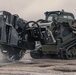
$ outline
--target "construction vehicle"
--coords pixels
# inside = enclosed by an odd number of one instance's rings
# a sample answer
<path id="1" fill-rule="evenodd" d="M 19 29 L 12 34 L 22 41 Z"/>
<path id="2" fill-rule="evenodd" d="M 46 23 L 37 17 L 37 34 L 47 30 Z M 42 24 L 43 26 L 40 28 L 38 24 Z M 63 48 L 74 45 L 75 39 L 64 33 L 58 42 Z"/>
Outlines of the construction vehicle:
<path id="1" fill-rule="evenodd" d="M 24 55 L 26 51 L 26 50 L 30 49 L 28 50 L 34 50 L 35 48 L 35 41 L 33 37 L 32 36 L 32 32 L 33 28 L 31 28 L 28 24 L 30 23 L 38 25 L 37 26 L 39 25 L 35 22 L 34 21 L 28 22 L 25 20 L 24 20 L 21 18 L 16 14 L 12 15 L 10 12 L 4 11 L 0 11 L 0 48 L 2 53 L 3 53 L 7 60 L 11 61 L 11 62 L 20 60 Z"/>
<path id="2" fill-rule="evenodd" d="M 32 56 L 30 57 L 36 58 L 40 58 L 44 55 L 42 54 L 48 54 L 48 52 L 51 56 L 51 54 L 55 54 L 59 57 L 63 58 L 72 59 L 76 57 L 76 47 L 75 49 L 76 42 L 76 38 L 74 34 L 73 36 L 72 30 L 74 30 L 76 29 L 72 27 L 72 21 L 76 20 L 75 19 L 73 14 L 71 13 L 66 12 L 62 11 L 58 11 L 46 12 L 45 15 L 45 20 L 41 19 L 35 22 L 36 21 L 32 21 L 26 22 L 28 21 L 24 20 L 17 15 L 18 14 L 13 15 L 10 13 L 6 11 L 0 11 L 0 45 L 1 51 L 9 61 L 17 61 L 21 59 L 24 55 L 27 49 L 31 50 L 30 55 Z M 38 46 L 37 44 L 38 42 Z"/>
<path id="3" fill-rule="evenodd" d="M 40 44 L 41 46 L 36 48 L 33 50 L 31 50 L 30 54 L 32 58 L 42 58 L 44 54 L 47 54 L 51 56 L 55 55 L 60 58 L 65 59 L 72 59 L 76 58 L 76 37 L 74 33 L 71 31 L 76 30 L 72 25 L 72 23 L 75 19 L 73 14 L 68 12 L 64 12 L 64 10 L 60 11 L 56 11 L 46 12 L 45 15 L 45 20 L 41 19 L 36 22 L 39 24 L 39 25 L 41 29 L 42 37 L 40 40 Z M 33 33 L 35 33 L 34 31 Z"/>

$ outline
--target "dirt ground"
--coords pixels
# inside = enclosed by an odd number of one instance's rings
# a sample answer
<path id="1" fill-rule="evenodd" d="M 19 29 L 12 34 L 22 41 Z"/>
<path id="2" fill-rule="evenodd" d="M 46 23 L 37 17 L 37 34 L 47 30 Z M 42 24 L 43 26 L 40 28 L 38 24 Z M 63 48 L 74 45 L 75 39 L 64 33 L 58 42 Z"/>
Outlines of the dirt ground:
<path id="1" fill-rule="evenodd" d="M 0 55 L 0 75 L 76 75 L 76 60 L 68 60 L 54 59 L 34 59 L 30 57 L 29 51 L 27 51 L 23 59 L 18 62 L 14 62 L 12 63 L 4 61 L 3 57 L 4 56 Z"/>

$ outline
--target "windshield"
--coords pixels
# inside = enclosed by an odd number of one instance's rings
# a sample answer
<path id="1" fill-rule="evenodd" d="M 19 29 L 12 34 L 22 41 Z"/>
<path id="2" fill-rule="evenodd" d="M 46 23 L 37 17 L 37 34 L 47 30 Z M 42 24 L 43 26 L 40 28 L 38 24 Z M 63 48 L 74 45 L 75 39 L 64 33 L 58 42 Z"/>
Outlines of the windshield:
<path id="1" fill-rule="evenodd" d="M 70 19 L 75 19 L 70 15 L 62 15 L 63 18 Z"/>
<path id="2" fill-rule="evenodd" d="M 56 18 L 57 20 L 58 16 L 57 14 L 50 14 L 47 19 L 48 21 L 52 21 L 54 17 L 55 20 Z"/>

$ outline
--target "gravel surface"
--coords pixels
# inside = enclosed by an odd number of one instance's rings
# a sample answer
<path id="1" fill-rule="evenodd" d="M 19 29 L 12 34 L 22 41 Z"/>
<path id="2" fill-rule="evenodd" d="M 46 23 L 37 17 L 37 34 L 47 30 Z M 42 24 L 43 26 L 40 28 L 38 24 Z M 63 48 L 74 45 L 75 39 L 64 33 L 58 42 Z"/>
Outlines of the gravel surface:
<path id="1" fill-rule="evenodd" d="M 5 61 L 4 57 L 0 52 L 0 75 L 76 75 L 76 60 L 68 60 L 54 59 L 34 59 L 30 57 L 29 51 L 27 51 L 23 59 L 18 62 L 13 62 L 13 63 Z"/>

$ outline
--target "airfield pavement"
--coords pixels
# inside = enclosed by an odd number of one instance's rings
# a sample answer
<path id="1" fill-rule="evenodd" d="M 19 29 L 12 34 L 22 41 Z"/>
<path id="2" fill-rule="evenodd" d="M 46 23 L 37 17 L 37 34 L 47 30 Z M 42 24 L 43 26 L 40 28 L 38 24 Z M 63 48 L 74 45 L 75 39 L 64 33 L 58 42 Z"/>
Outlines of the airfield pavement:
<path id="1" fill-rule="evenodd" d="M 57 59 L 53 58 L 55 59 L 51 58 L 39 59 L 34 59 L 30 57 L 30 51 L 27 51 L 24 57 L 18 62 L 12 62 L 14 63 L 5 61 L 4 57 L 2 53 L 0 53 L 0 75 L 76 75 L 76 59 L 74 60 L 67 60 Z"/>

